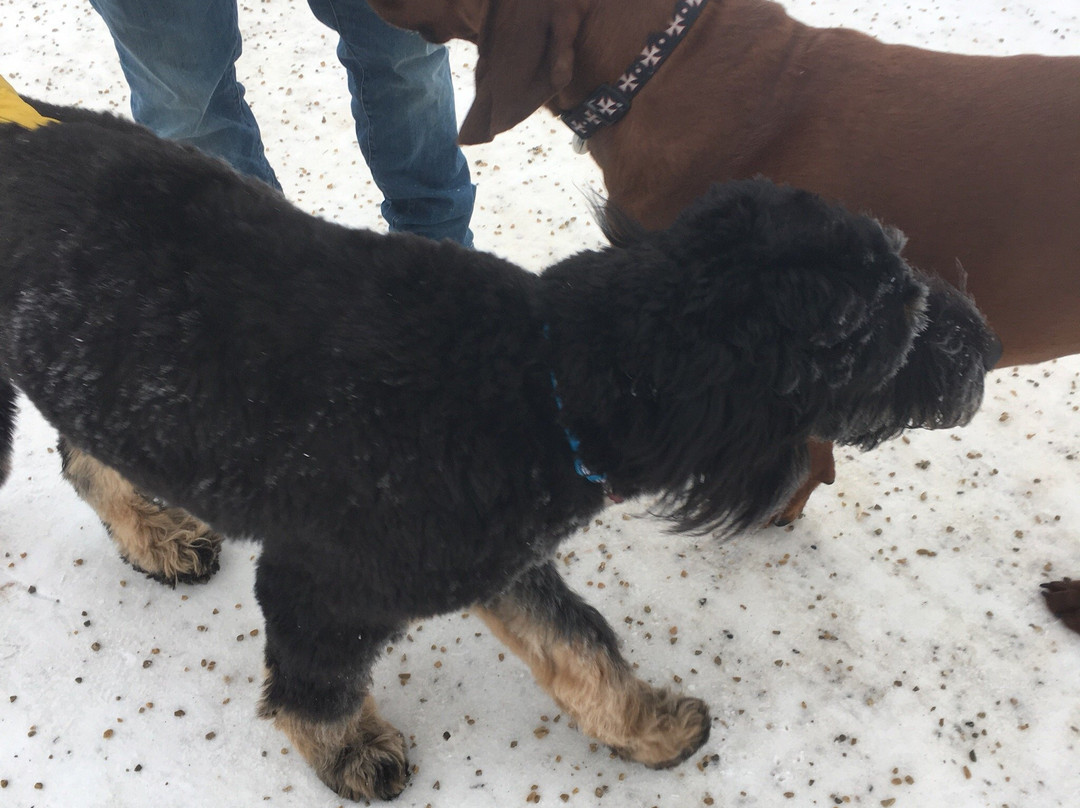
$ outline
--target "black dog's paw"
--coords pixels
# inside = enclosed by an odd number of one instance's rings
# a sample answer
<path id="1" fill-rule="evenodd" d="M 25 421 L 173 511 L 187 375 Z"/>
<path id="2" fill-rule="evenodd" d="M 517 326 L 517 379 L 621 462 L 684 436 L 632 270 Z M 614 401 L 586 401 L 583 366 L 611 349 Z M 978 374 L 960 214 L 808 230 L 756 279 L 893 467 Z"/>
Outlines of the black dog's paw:
<path id="1" fill-rule="evenodd" d="M 404 790 L 409 776 L 405 737 L 394 726 L 379 716 L 373 699 L 368 695 L 357 713 L 343 719 L 327 722 L 310 719 L 283 707 L 274 708 L 264 701 L 260 708 L 262 717 L 272 718 L 277 728 L 286 734 L 310 765 L 320 780 L 342 797 L 356 801 L 377 799 L 386 800 L 396 797 Z"/>
<path id="2" fill-rule="evenodd" d="M 316 772 L 326 784 L 342 797 L 357 801 L 375 798 L 385 800 L 394 798 L 404 790 L 408 777 L 408 764 L 403 736 L 395 730 L 344 748 L 336 758 L 333 767 Z"/>
<path id="3" fill-rule="evenodd" d="M 669 716 L 670 724 L 674 731 L 673 737 L 680 738 L 674 755 L 664 760 L 645 763 L 649 768 L 658 769 L 672 768 L 683 762 L 708 741 L 711 729 L 711 719 L 708 705 L 701 700 L 690 697 L 683 697 L 676 701 Z"/>
<path id="4" fill-rule="evenodd" d="M 137 571 L 158 582 L 174 588 L 178 584 L 202 584 L 208 582 L 214 574 L 220 570 L 220 552 L 222 541 L 220 536 L 211 532 L 192 535 L 184 534 L 171 540 L 176 543 L 169 549 L 170 563 L 159 570 L 148 570 L 129 557 L 123 556 L 124 560 Z"/>
<path id="5" fill-rule="evenodd" d="M 664 690 L 655 690 L 644 687 L 639 722 L 629 743 L 611 747 L 620 757 L 638 762 L 652 769 L 667 769 L 678 765 L 695 753 L 709 738 L 711 727 L 709 708 L 702 700 L 691 697 L 681 697 Z"/>
<path id="6" fill-rule="evenodd" d="M 219 569 L 219 555 L 222 538 L 205 523 L 184 510 L 143 493 L 117 471 L 74 446 L 61 434 L 58 448 L 61 454 L 63 473 L 78 493 L 95 511 L 116 543 L 122 557 L 137 570 L 153 579 L 171 586 L 181 583 L 203 583 Z"/>

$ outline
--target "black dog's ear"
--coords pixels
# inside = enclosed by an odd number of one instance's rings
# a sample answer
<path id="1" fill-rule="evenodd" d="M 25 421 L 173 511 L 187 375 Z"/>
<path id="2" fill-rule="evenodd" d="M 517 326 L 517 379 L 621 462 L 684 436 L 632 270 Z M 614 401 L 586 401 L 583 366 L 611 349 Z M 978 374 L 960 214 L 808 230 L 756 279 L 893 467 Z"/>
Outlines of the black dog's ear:
<path id="1" fill-rule="evenodd" d="M 625 497 L 661 493 L 659 513 L 683 531 L 733 531 L 766 522 L 798 483 L 806 469 L 805 444 L 812 422 L 800 397 L 779 395 L 774 389 L 774 368 L 748 361 L 754 354 L 720 338 L 706 308 L 688 313 L 668 307 L 676 301 L 686 302 L 683 285 L 666 260 L 650 266 L 649 247 L 628 256 L 616 251 L 574 256 L 542 275 L 549 308 L 551 365 L 559 383 L 563 422 L 580 440 L 580 456 L 587 467 L 606 474 L 612 492 Z"/>
<path id="2" fill-rule="evenodd" d="M 742 316 L 736 296 L 728 324 L 731 328 L 718 327 L 708 306 L 676 323 L 657 315 L 653 328 L 644 328 L 643 337 L 651 349 L 641 355 L 641 363 L 632 371 L 639 398 L 653 397 L 641 406 L 652 416 L 647 426 L 653 440 L 641 436 L 640 446 L 649 446 L 645 458 L 637 458 L 639 473 L 650 467 L 668 495 L 662 499 L 660 514 L 672 520 L 680 532 L 735 531 L 766 523 L 799 483 L 807 468 L 806 444 L 818 411 L 826 404 L 828 382 L 815 378 L 809 350 L 788 332 L 785 319 L 761 311 L 741 323 L 734 322 Z M 693 303 L 708 304 L 704 290 Z"/>
<path id="3" fill-rule="evenodd" d="M 681 487 L 668 488 L 655 511 L 657 516 L 671 520 L 678 532 L 730 534 L 763 525 L 773 517 L 790 497 L 806 474 L 809 464 L 806 443 L 807 433 L 793 413 L 785 412 L 780 415 L 789 424 L 768 432 L 768 417 L 732 418 L 722 429 L 723 438 L 707 444 L 707 436 L 716 435 L 717 425 L 702 422 L 710 430 L 686 450 L 683 460 L 690 473 Z"/>
<path id="4" fill-rule="evenodd" d="M 733 531 L 766 522 L 797 485 L 806 469 L 805 446 L 818 402 L 812 395 L 793 394 L 779 387 L 777 366 L 782 356 L 795 369 L 801 363 L 777 335 L 776 326 L 755 320 L 756 335 L 730 334 L 717 324 L 710 307 L 724 287 L 715 283 L 690 295 L 666 262 L 649 269 L 647 255 L 637 251 L 626 263 L 601 264 L 581 255 L 544 274 L 552 283 L 555 303 L 551 339 L 566 425 L 581 439 L 581 457 L 588 467 L 605 472 L 614 493 L 629 497 L 645 493 L 662 493 L 658 513 L 684 532 Z"/>

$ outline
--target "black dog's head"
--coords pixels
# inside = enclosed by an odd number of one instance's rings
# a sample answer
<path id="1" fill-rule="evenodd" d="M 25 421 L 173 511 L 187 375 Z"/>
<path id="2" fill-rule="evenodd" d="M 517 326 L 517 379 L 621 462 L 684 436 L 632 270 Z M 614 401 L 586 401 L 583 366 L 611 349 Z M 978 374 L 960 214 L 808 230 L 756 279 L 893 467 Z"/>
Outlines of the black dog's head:
<path id="1" fill-rule="evenodd" d="M 928 290 L 924 315 L 926 326 L 917 335 L 905 362 L 898 372 L 867 393 L 855 391 L 835 404 L 817 423 L 815 437 L 853 444 L 868 450 L 909 428 L 950 428 L 967 424 L 980 406 L 985 373 L 994 367 L 1001 355 L 1001 345 L 969 298 L 939 278 L 922 276 Z"/>
<path id="2" fill-rule="evenodd" d="M 902 236 L 869 218 L 852 214 L 814 195 L 760 180 L 717 185 L 666 230 L 648 234 L 612 214 L 608 229 L 620 248 L 572 257 L 544 274 L 554 367 L 564 402 L 563 421 L 580 439 L 585 464 L 604 473 L 616 494 L 663 493 L 666 512 L 682 530 L 735 529 L 767 520 L 805 474 L 808 438 L 869 447 L 908 428 L 938 428 L 966 423 L 981 401 L 983 377 L 998 357 L 998 343 L 971 302 L 957 291 L 917 273 L 901 259 Z"/>

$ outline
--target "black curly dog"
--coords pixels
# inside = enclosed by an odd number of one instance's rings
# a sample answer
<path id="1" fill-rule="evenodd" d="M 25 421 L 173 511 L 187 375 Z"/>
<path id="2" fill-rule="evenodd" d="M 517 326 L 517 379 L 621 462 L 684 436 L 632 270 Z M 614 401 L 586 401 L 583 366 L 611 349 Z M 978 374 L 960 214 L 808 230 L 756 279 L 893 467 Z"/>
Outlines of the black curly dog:
<path id="1" fill-rule="evenodd" d="M 0 126 L 0 429 L 7 468 L 17 387 L 60 432 L 66 476 L 97 510 L 130 562 L 169 582 L 204 579 L 217 567 L 218 533 L 260 538 L 256 591 L 267 624 L 263 707 L 332 789 L 348 798 L 392 797 L 406 786 L 406 742 L 378 713 L 369 692 L 372 665 L 387 642 L 413 620 L 468 607 L 530 665 L 540 683 L 581 729 L 630 758 L 654 767 L 674 766 L 705 742 L 711 723 L 705 703 L 651 687 L 634 676 L 605 620 L 567 588 L 550 560 L 559 543 L 603 508 L 606 495 L 655 497 L 654 509 L 681 530 L 728 531 L 764 523 L 802 478 L 807 437 L 869 447 L 908 428 L 964 424 L 976 409 L 999 346 L 970 300 L 904 264 L 897 234 L 803 192 L 755 180 L 717 186 L 662 233 L 618 226 L 621 247 L 579 253 L 537 276 L 494 256 L 406 235 L 387 236 L 344 228 L 299 212 L 272 190 L 238 176 L 221 163 L 108 116 L 39 105 L 60 122 L 35 130 Z"/>

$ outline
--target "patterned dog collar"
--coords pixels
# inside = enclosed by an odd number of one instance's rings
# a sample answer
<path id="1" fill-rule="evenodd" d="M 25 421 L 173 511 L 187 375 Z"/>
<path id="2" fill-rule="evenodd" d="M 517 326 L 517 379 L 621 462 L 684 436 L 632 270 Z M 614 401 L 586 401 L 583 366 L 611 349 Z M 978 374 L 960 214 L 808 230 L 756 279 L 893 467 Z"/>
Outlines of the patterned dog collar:
<path id="1" fill-rule="evenodd" d="M 650 34 L 645 47 L 637 58 L 618 79 L 614 85 L 602 84 L 583 102 L 573 109 L 560 115 L 561 120 L 575 132 L 575 149 L 580 152 L 588 149 L 584 142 L 602 127 L 613 125 L 626 115 L 629 110 L 632 98 L 638 93 L 682 40 L 708 0 L 679 0 L 669 26 L 663 31 Z"/>

